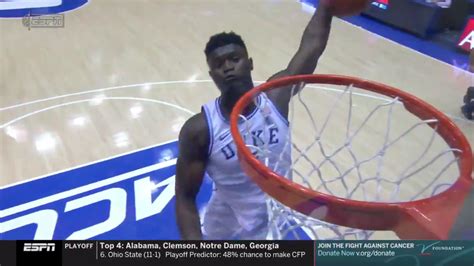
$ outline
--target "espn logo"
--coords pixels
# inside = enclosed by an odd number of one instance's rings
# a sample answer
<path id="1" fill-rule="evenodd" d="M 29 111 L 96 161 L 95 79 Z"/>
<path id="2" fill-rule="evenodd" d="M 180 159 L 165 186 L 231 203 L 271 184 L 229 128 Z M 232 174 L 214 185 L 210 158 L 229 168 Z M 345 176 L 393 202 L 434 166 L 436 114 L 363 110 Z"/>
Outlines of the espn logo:
<path id="1" fill-rule="evenodd" d="M 24 243 L 23 251 L 26 252 L 54 252 L 55 250 L 55 243 Z"/>

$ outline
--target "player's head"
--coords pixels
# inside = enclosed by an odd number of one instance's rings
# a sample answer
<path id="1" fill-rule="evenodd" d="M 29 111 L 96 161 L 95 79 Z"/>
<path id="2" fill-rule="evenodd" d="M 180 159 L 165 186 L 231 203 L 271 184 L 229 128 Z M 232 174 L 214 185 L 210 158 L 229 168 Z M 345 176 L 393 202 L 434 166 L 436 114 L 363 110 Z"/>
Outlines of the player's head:
<path id="1" fill-rule="evenodd" d="M 210 37 L 205 49 L 205 53 L 209 69 L 209 74 L 223 94 L 232 93 L 241 94 L 253 87 L 252 86 L 251 72 L 253 69 L 253 63 L 247 52 L 246 46 L 241 37 L 233 32 L 229 33 L 223 32 Z"/>

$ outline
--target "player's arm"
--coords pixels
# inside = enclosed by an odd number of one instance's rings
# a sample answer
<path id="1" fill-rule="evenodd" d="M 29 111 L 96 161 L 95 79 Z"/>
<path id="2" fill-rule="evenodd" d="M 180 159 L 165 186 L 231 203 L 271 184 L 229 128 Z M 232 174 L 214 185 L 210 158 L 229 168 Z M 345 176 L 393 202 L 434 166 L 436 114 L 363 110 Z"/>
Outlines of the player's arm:
<path id="1" fill-rule="evenodd" d="M 178 225 L 182 239 L 189 240 L 195 240 L 202 239 L 202 235 L 199 215 L 196 204 L 196 197 L 199 191 L 205 172 L 208 155 L 208 132 L 206 122 L 202 114 L 197 114 L 187 121 L 181 130 L 179 137 L 179 153 L 177 161 L 176 180 L 175 192 L 176 198 L 176 216 Z"/>
<path id="2" fill-rule="evenodd" d="M 321 1 L 315 13 L 312 17 L 305 29 L 298 49 L 296 53 L 290 61 L 287 68 L 273 75 L 269 80 L 280 78 L 286 76 L 304 74 L 310 74 L 315 71 L 318 61 L 325 49 L 327 44 L 330 32 L 332 17 L 331 11 Z M 289 101 L 291 97 L 291 90 L 285 89 L 277 89 L 269 91 L 268 95 L 280 110 L 282 108 L 286 110 Z"/>

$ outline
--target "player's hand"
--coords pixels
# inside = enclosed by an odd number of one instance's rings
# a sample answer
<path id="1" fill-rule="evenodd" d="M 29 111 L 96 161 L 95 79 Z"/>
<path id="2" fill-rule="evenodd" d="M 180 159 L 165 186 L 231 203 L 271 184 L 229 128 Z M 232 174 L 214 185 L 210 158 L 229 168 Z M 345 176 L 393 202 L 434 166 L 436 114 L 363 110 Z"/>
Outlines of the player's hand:
<path id="1" fill-rule="evenodd" d="M 467 119 L 472 120 L 473 120 L 474 112 L 474 87 L 469 87 L 466 94 L 463 100 L 464 104 L 461 108 L 461 110 L 463 114 Z"/>

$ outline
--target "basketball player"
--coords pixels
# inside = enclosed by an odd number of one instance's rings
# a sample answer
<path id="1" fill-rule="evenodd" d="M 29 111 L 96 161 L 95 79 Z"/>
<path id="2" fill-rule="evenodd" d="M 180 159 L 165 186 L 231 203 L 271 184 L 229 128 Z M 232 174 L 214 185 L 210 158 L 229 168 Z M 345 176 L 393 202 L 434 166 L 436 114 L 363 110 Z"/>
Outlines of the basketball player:
<path id="1" fill-rule="evenodd" d="M 467 119 L 472 120 L 474 119 L 474 87 L 469 87 L 463 99 L 464 104 L 461 108 L 462 112 Z"/>
<path id="2" fill-rule="evenodd" d="M 182 239 L 265 239 L 268 231 L 268 217 L 265 193 L 241 170 L 239 163 L 234 142 L 230 133 L 229 116 L 235 104 L 242 95 L 254 87 L 252 78 L 253 62 L 249 56 L 245 45 L 240 36 L 232 32 L 218 34 L 211 37 L 205 48 L 205 53 L 209 69 L 209 73 L 220 92 L 221 96 L 203 106 L 201 112 L 188 120 L 181 130 L 179 137 L 179 154 L 177 162 L 176 183 L 176 215 Z M 283 154 L 284 161 L 289 164 L 291 160 L 289 149 L 284 148 L 284 141 L 289 133 L 287 120 L 289 104 L 292 92 L 288 89 L 277 89 L 257 97 L 255 103 L 246 108 L 243 113 L 251 125 L 251 138 L 246 139 L 247 143 L 256 146 L 267 145 L 273 154 Z M 285 69 L 272 76 L 269 80 L 291 75 L 313 73 L 320 57 L 325 49 L 329 35 L 332 17 L 331 9 L 320 4 L 305 30 L 298 50 Z M 203 179 L 205 172 L 214 180 L 214 187 L 212 195 L 203 218 L 203 231 L 201 231 L 201 224 L 195 200 Z M 268 119 L 272 121 L 269 128 L 262 126 Z M 259 110 L 265 107 L 265 114 Z M 276 160 L 272 159 L 270 164 L 274 164 Z"/>
<path id="3" fill-rule="evenodd" d="M 466 94 L 463 99 L 464 104 L 461 108 L 461 110 L 464 115 L 467 119 L 473 120 L 474 118 L 474 86 L 470 86 L 467 90 Z M 470 50 L 469 66 L 469 70 L 472 74 L 470 75 L 474 75 L 474 48 Z"/>

